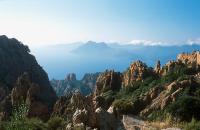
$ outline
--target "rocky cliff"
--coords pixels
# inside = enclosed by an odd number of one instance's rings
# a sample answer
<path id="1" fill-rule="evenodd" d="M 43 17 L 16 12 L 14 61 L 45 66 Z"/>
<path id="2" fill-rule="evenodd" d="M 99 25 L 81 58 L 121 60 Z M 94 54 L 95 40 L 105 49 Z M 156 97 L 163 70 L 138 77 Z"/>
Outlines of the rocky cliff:
<path id="1" fill-rule="evenodd" d="M 13 105 L 17 102 L 22 99 L 29 99 L 29 102 L 31 106 L 33 106 L 31 110 L 32 112 L 30 114 L 36 113 L 36 117 L 38 113 L 37 108 L 41 106 L 41 113 L 43 109 L 44 110 L 46 114 L 47 117 L 52 110 L 52 107 L 57 98 L 57 97 L 53 89 L 50 84 L 47 74 L 37 62 L 34 56 L 30 54 L 30 52 L 29 48 L 14 38 L 10 39 L 5 36 L 0 36 L 0 89 L 3 91 L 0 91 L 0 106 L 5 109 L 11 101 L 11 104 L 9 105 Z M 6 111 L 1 111 L 0 113 L 5 113 L 2 115 L 6 115 Z M 35 99 L 34 103 L 31 103 L 33 98 L 34 101 Z"/>

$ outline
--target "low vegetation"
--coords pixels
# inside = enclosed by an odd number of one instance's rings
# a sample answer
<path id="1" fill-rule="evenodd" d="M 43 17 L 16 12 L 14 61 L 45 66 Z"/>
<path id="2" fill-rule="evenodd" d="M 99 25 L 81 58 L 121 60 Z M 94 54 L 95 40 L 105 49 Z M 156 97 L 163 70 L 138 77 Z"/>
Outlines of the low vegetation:
<path id="1" fill-rule="evenodd" d="M 64 128 L 65 124 L 66 121 L 59 117 L 51 117 L 47 122 L 43 122 L 43 121 L 37 118 L 27 118 L 28 110 L 29 110 L 28 106 L 24 103 L 21 103 L 21 104 L 14 107 L 13 110 L 12 115 L 10 121 L 4 122 L 0 122 L 0 130 L 62 130 Z"/>

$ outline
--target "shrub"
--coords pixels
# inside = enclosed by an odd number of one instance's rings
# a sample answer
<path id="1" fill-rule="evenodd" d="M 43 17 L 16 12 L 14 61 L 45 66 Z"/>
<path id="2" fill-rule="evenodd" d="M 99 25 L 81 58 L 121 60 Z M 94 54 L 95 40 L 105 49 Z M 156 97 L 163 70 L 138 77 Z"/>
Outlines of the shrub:
<path id="1" fill-rule="evenodd" d="M 103 99 L 104 97 L 104 102 L 106 106 L 110 106 L 114 100 L 115 99 L 115 95 L 116 93 L 111 90 L 108 91 L 102 94 Z"/>
<path id="2" fill-rule="evenodd" d="M 166 115 L 165 111 L 160 111 L 162 110 L 158 111 L 154 111 L 148 116 L 148 120 L 151 121 L 161 121 L 165 120 L 166 116 Z"/>
<path id="3" fill-rule="evenodd" d="M 17 105 L 13 108 L 12 117 L 11 115 L 11 120 L 7 122 L 5 122 L 4 127 L 5 130 L 46 130 L 46 127 L 44 123 L 40 120 L 35 118 L 29 119 L 26 117 L 28 113 L 29 109 L 29 108 L 25 103 L 25 102 L 20 103 L 22 104 Z"/>
<path id="4" fill-rule="evenodd" d="M 191 122 L 184 125 L 184 130 L 200 130 L 200 122 L 195 120 L 194 117 Z"/>
<path id="5" fill-rule="evenodd" d="M 21 104 L 14 106 L 12 114 L 11 121 L 9 122 L 8 123 L 6 127 L 7 130 L 23 130 L 30 129 L 29 126 L 25 125 L 26 123 L 25 124 L 26 118 L 26 116 L 28 112 L 29 107 L 28 109 L 27 105 L 23 102 Z"/>
<path id="6" fill-rule="evenodd" d="M 47 123 L 48 130 L 62 130 L 65 124 L 63 119 L 60 117 L 52 117 L 52 119 L 51 117 Z"/>
<path id="7" fill-rule="evenodd" d="M 29 129 L 30 130 L 47 130 L 47 128 L 46 124 L 41 121 L 40 119 L 36 118 L 29 118 L 31 119 L 26 119 L 25 124 Z"/>
<path id="8" fill-rule="evenodd" d="M 181 97 L 175 102 L 168 107 L 167 110 L 170 114 L 181 121 L 191 121 L 192 117 L 194 117 L 194 118 L 199 120 L 200 118 L 200 99 L 195 97 L 188 96 L 185 96 Z"/>
<path id="9" fill-rule="evenodd" d="M 114 101 L 113 104 L 114 108 L 119 112 L 125 114 L 134 112 L 133 111 L 133 102 L 129 100 L 125 99 L 118 99 Z"/>

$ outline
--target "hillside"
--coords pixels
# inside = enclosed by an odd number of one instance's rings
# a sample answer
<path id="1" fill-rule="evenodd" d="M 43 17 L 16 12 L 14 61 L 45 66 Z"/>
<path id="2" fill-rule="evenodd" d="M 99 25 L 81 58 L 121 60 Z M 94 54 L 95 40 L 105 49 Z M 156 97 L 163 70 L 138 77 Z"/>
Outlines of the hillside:
<path id="1" fill-rule="evenodd" d="M 0 119 L 4 119 L 8 117 L 11 113 L 12 106 L 18 104 L 23 98 L 30 106 L 30 111 L 29 115 L 35 117 L 33 116 L 38 116 L 44 119 L 47 119 L 57 98 L 56 94 L 50 84 L 47 74 L 37 62 L 34 56 L 30 54 L 30 51 L 28 47 L 24 45 L 16 39 L 10 39 L 5 36 L 0 36 L 0 93 Z M 36 109 L 37 106 L 41 110 Z"/>
<path id="2" fill-rule="evenodd" d="M 53 115 L 57 115 L 71 119 L 71 125 L 69 124 L 69 129 L 79 127 L 84 128 L 84 126 L 96 127 L 102 129 L 118 129 L 119 127 L 124 129 L 128 128 L 141 129 L 145 127 L 145 129 L 157 129 L 173 127 L 174 126 L 182 128 L 189 129 L 193 129 L 193 127 L 197 127 L 194 120 L 199 121 L 200 119 L 200 99 L 199 95 L 200 85 L 200 75 L 199 77 L 200 67 L 199 61 L 200 52 L 197 51 L 190 54 L 184 53 L 178 55 L 177 60 L 169 61 L 161 67 L 160 61 L 158 61 L 154 69 L 148 66 L 141 61 L 134 61 L 127 70 L 122 73 L 111 70 L 106 70 L 105 72 L 101 73 L 96 82 L 96 89 L 92 96 L 83 96 L 79 93 L 75 93 L 71 96 L 66 97 L 62 97 L 55 103 Z M 155 122 L 159 122 L 164 125 L 155 125 Z M 193 122 L 193 126 L 186 123 L 191 121 Z M 124 122 L 125 119 L 129 122 Z M 136 125 L 138 121 L 139 125 Z M 135 117 L 130 115 L 135 115 Z"/>

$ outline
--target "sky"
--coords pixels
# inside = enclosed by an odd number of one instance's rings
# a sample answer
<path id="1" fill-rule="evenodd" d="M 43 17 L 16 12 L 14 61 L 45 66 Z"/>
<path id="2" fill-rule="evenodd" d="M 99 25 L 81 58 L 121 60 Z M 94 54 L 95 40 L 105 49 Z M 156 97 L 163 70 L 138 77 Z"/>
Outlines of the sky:
<path id="1" fill-rule="evenodd" d="M 26 44 L 30 46 L 45 45 L 76 42 L 93 40 L 94 41 L 115 42 L 119 42 L 123 43 L 128 42 L 135 44 L 142 42 L 149 44 L 153 42 L 162 43 L 180 43 L 187 42 L 191 43 L 196 42 L 200 42 L 200 0 L 0 0 L 0 35 L 6 35 L 9 37 L 14 37 Z"/>

